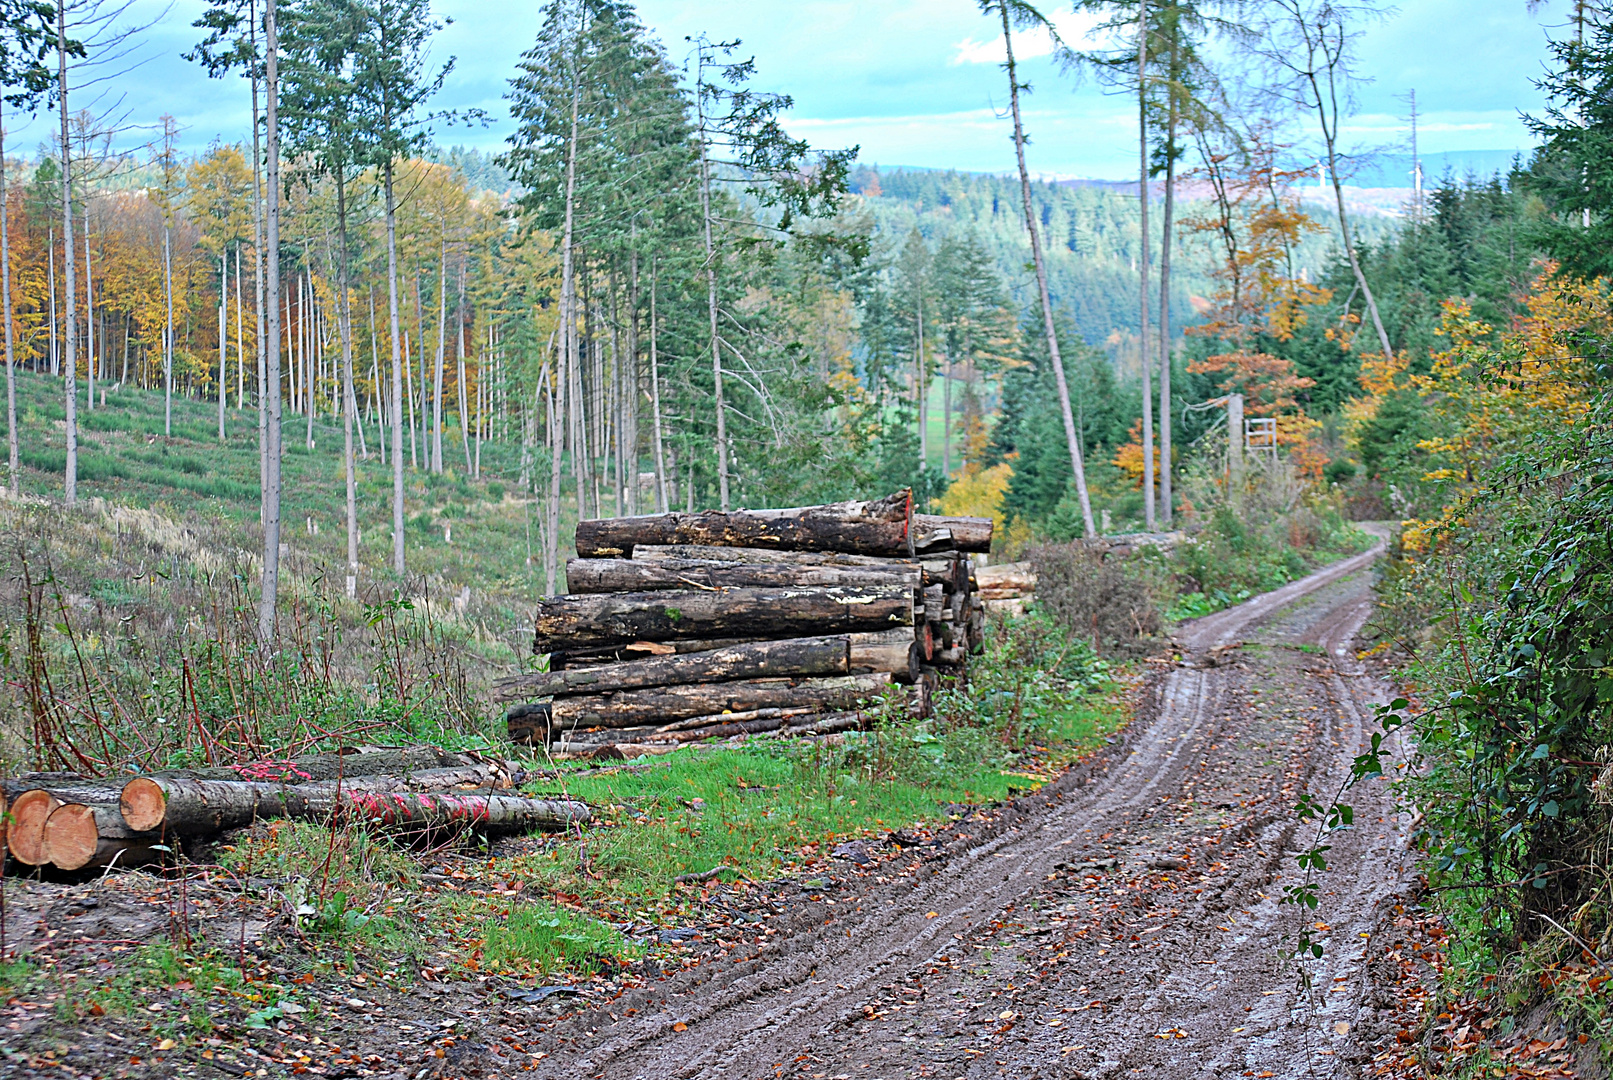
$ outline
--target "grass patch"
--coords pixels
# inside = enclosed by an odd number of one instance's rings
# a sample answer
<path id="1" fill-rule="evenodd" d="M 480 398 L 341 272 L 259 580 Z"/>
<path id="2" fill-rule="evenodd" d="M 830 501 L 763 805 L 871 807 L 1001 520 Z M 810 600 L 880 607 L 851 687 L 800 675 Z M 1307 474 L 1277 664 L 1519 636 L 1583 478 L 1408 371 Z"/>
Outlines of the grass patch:
<path id="1" fill-rule="evenodd" d="M 565 971 L 591 976 L 600 969 L 602 958 L 618 962 L 631 959 L 636 953 L 615 929 L 599 921 L 554 904 L 524 904 L 511 909 L 504 920 L 492 924 L 485 939 L 481 967 L 490 972 L 550 974 Z"/>

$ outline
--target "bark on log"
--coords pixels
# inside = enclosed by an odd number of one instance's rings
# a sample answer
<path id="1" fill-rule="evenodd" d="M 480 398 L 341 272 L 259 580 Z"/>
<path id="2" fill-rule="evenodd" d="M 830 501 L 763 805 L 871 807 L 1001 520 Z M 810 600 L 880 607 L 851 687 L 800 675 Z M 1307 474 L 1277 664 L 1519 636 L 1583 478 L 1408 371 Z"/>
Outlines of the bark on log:
<path id="1" fill-rule="evenodd" d="M 913 514 L 913 532 L 916 545 L 922 545 L 924 537 L 946 529 L 951 535 L 951 547 L 957 551 L 975 553 L 989 553 L 993 532 L 993 522 L 991 518 L 945 516 Z"/>
<path id="2" fill-rule="evenodd" d="M 494 683 L 492 700 L 503 701 L 582 693 L 596 693 L 670 685 L 782 676 L 809 676 L 849 674 L 850 641 L 847 635 L 751 642 L 704 652 L 654 657 L 611 665 L 523 675 Z"/>
<path id="3" fill-rule="evenodd" d="M 788 713 L 781 711 L 776 715 L 754 717 L 743 719 L 737 716 L 731 719 L 710 718 L 714 721 L 703 726 L 670 730 L 664 729 L 648 738 L 647 742 L 683 744 L 709 738 L 726 738 L 741 734 L 750 734 L 810 727 L 823 718 L 821 713 Z"/>
<path id="4" fill-rule="evenodd" d="M 918 655 L 913 632 L 908 627 L 895 630 L 848 635 L 850 643 L 850 673 L 891 672 L 899 683 L 910 684 L 917 676 Z"/>
<path id="5" fill-rule="evenodd" d="M 311 800 L 336 797 L 337 792 L 445 791 L 457 788 L 509 788 L 519 777 L 518 771 L 503 762 L 491 761 L 451 768 L 419 771 L 410 774 L 349 777 L 290 786 L 270 781 L 192 780 L 174 777 L 138 777 L 125 784 L 116 798 L 124 823 L 137 832 L 165 827 L 181 833 L 208 833 L 247 825 L 257 818 L 284 816 L 283 807 L 299 806 Z M 171 791 L 186 792 L 186 801 L 181 802 L 171 817 Z"/>
<path id="6" fill-rule="evenodd" d="M 45 825 L 42 852 L 46 861 L 66 872 L 105 866 L 116 854 L 119 865 L 135 865 L 159 860 L 163 852 L 150 850 L 162 844 L 162 838 L 155 834 L 141 834 L 130 828 L 123 819 L 116 802 L 91 804 L 65 803 L 52 812 Z"/>
<path id="7" fill-rule="evenodd" d="M 946 557 L 925 558 L 921 562 L 924 586 L 941 585 L 949 592 L 967 590 L 968 564 L 965 558 L 955 553 L 949 553 Z"/>
<path id="8" fill-rule="evenodd" d="M 633 561 L 658 562 L 672 560 L 701 560 L 758 564 L 784 564 L 806 567 L 878 568 L 916 565 L 916 561 L 903 556 L 862 555 L 836 551 L 797 551 L 766 548 L 694 544 L 636 545 L 632 557 Z"/>
<path id="9" fill-rule="evenodd" d="M 950 646 L 937 651 L 935 658 L 937 664 L 952 666 L 960 666 L 964 663 L 966 656 L 966 649 L 961 645 L 956 646 Z"/>
<path id="10" fill-rule="evenodd" d="M 903 491 L 879 500 L 782 509 L 725 512 L 711 511 L 694 514 L 673 513 L 638 517 L 585 520 L 578 523 L 574 536 L 579 557 L 630 557 L 637 545 L 701 544 L 705 545 L 772 548 L 802 551 L 836 551 L 861 554 L 910 556 L 911 491 Z"/>
<path id="11" fill-rule="evenodd" d="M 413 792 L 396 789 L 365 789 L 329 784 L 291 786 L 258 782 L 147 778 L 133 779 L 124 789 L 120 807 L 125 823 L 137 831 L 158 827 L 149 824 L 155 820 L 165 831 L 184 835 L 204 834 L 246 825 L 257 819 L 282 818 L 310 821 L 352 820 L 373 825 L 431 829 L 450 826 L 500 828 L 560 827 L 589 820 L 587 805 L 569 801 L 537 800 L 486 792 Z"/>
<path id="12" fill-rule="evenodd" d="M 923 598 L 924 620 L 929 623 L 939 623 L 943 617 L 945 595 L 942 586 L 934 585 L 923 589 Z"/>
<path id="13" fill-rule="evenodd" d="M 506 713 L 506 724 L 508 735 L 512 742 L 519 744 L 546 746 L 551 720 L 551 707 L 548 703 L 538 704 L 520 704 L 512 706 Z"/>
<path id="14" fill-rule="evenodd" d="M 157 777 L 221 780 L 281 781 L 293 783 L 334 779 L 338 776 L 398 775 L 420 770 L 462 766 L 476 762 L 475 756 L 450 753 L 430 746 L 403 748 L 337 754 L 306 755 L 294 758 L 269 758 L 224 766 L 187 769 L 157 770 L 145 775 Z"/>
<path id="15" fill-rule="evenodd" d="M 912 590 L 901 587 L 879 586 L 867 588 L 785 589 L 725 589 L 718 591 L 652 592 L 591 596 L 563 596 L 541 601 L 538 608 L 534 649 L 537 653 L 629 643 L 722 637 L 774 639 L 875 630 L 911 624 Z"/>
<path id="16" fill-rule="evenodd" d="M 697 639 L 664 642 L 640 641 L 614 646 L 554 651 L 549 654 L 551 671 L 582 669 L 645 659 L 654 656 L 682 655 L 751 643 L 751 639 L 735 638 Z"/>
<path id="17" fill-rule="evenodd" d="M 921 576 L 919 568 L 906 562 L 864 567 L 828 566 L 804 566 L 785 562 L 759 563 L 730 560 L 690 559 L 633 560 L 629 559 L 574 559 L 567 562 L 566 579 L 570 594 L 584 595 L 671 590 L 731 588 L 805 588 L 889 586 L 919 587 Z"/>
<path id="18" fill-rule="evenodd" d="M 554 730 L 594 727 L 629 727 L 653 723 L 664 724 L 692 717 L 765 708 L 791 708 L 815 706 L 828 710 L 854 707 L 861 701 L 879 696 L 891 680 L 887 673 L 794 680 L 783 679 L 747 681 L 698 686 L 673 686 L 625 691 L 610 695 L 589 695 L 554 699 L 551 725 Z"/>

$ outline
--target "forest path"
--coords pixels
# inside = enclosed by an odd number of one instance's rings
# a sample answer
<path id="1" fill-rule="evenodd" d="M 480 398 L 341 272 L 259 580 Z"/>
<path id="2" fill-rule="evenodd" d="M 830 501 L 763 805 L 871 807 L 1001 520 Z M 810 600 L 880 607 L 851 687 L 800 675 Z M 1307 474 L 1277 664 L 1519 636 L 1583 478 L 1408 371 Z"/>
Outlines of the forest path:
<path id="1" fill-rule="evenodd" d="M 1382 546 L 1183 628 L 1183 660 L 1150 677 L 1139 717 L 1108 752 L 994 816 L 960 822 L 943 849 L 909 854 L 798 914 L 794 930 L 629 994 L 549 1038 L 535 1075 L 626 1078 L 769 1077 L 839 1080 L 866 1078 L 1356 1076 L 1375 1028 L 1368 957 L 1386 909 L 1410 877 L 1403 828 L 1381 783 L 1354 792 L 1356 828 L 1334 835 L 1317 913 L 1279 905 L 1282 885 L 1299 879 L 1294 857 L 1310 838 L 1292 812 L 1299 793 L 1331 794 L 1370 735 L 1373 705 L 1391 695 L 1357 663 L 1350 643 L 1371 611 L 1370 573 Z M 1306 991 L 1286 956 L 1305 921 L 1321 922 L 1327 951 Z"/>

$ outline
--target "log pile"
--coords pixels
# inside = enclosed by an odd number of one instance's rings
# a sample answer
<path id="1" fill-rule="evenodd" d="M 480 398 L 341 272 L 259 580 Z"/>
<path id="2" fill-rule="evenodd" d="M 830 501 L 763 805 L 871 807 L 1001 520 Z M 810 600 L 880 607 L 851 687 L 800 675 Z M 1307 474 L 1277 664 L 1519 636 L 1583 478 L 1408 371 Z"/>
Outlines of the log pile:
<path id="1" fill-rule="evenodd" d="M 510 790 L 524 778 L 516 765 L 475 754 L 451 754 L 429 747 L 250 762 L 239 766 L 162 771 L 134 777 L 95 780 L 68 773 L 38 773 L 0 782 L 0 841 L 11 858 L 24 866 L 79 871 L 156 863 L 188 843 L 261 820 L 279 818 L 337 825 L 357 824 L 411 838 L 436 837 L 464 831 L 505 832 L 564 827 L 589 821 L 588 806 L 574 801 L 526 798 Z"/>
<path id="2" fill-rule="evenodd" d="M 990 550 L 992 520 L 914 515 L 910 491 L 882 499 L 789 509 L 667 514 L 581 521 L 575 533 L 577 557 L 566 564 L 570 594 L 543 600 L 536 614 L 534 652 L 548 658 L 548 669 L 496 683 L 494 699 L 513 704 L 506 713 L 511 738 L 565 753 L 666 750 L 698 739 L 744 733 L 826 734 L 860 726 L 860 708 L 900 686 L 914 712 L 924 713 L 939 675 L 958 672 L 980 645 L 983 615 L 970 554 Z"/>
<path id="3" fill-rule="evenodd" d="M 980 568 L 977 575 L 981 600 L 987 613 L 994 615 L 1022 615 L 1027 604 L 1033 599 L 1037 579 L 1031 562 L 1014 562 Z"/>

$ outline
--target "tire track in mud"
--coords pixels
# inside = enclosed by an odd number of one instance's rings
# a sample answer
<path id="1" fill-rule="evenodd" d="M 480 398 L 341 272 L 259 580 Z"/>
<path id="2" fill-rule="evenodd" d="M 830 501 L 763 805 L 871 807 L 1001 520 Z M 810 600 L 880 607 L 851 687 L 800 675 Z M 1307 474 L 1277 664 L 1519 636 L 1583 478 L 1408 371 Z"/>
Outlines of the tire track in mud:
<path id="1" fill-rule="evenodd" d="M 881 866 L 884 873 L 796 916 L 794 932 L 633 991 L 550 1031 L 534 1075 L 662 1078 L 796 1076 L 811 1078 L 1149 1075 L 1166 1077 L 1354 1075 L 1367 985 L 1364 958 L 1383 903 L 1402 886 L 1402 844 L 1387 797 L 1375 790 L 1355 799 L 1358 828 L 1336 836 L 1317 921 L 1327 920 L 1327 953 L 1308 992 L 1279 958 L 1298 930 L 1298 911 L 1277 905 L 1283 875 L 1295 876 L 1291 847 L 1302 846 L 1291 808 L 1300 790 L 1330 791 L 1346 772 L 1385 691 L 1362 673 L 1348 645 L 1371 609 L 1367 570 L 1382 546 L 1184 628 L 1185 661 L 1151 678 L 1139 716 L 1119 743 L 988 821 L 968 820 L 938 855 Z"/>

